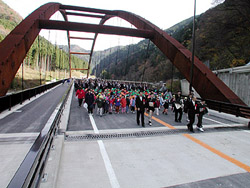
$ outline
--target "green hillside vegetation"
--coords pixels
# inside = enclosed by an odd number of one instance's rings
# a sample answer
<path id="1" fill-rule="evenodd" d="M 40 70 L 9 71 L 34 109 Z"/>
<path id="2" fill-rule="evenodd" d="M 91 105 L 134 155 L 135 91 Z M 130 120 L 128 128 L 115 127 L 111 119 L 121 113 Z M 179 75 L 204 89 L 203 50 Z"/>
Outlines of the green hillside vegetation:
<path id="1" fill-rule="evenodd" d="M 249 17 L 250 7 L 250 0 L 227 0 L 223 3 L 196 17 L 196 48 L 195 55 L 203 62 L 209 62 L 210 69 L 213 70 L 244 65 L 250 61 L 250 37 L 249 33 L 250 29 L 250 21 Z M 99 64 L 93 69 L 93 73 L 97 72 L 97 76 L 116 79 L 152 81 L 165 81 L 173 78 L 182 78 L 176 69 L 172 67 L 171 63 L 158 49 L 152 42 L 146 56 L 148 40 L 143 40 L 137 44 L 123 47 L 101 60 Z M 193 18 L 188 19 L 183 21 L 166 30 L 166 32 L 181 43 L 190 50 L 191 48 L 192 30 L 193 24 L 192 22 Z"/>
<path id="2" fill-rule="evenodd" d="M 38 36 L 35 41 L 31 47 L 24 61 L 25 67 L 31 68 L 35 70 L 42 70 L 42 72 L 51 71 L 57 71 L 55 70 L 65 71 L 65 69 L 68 73 L 69 67 L 69 56 L 67 50 L 63 50 L 58 46 L 51 43 L 43 37 Z M 22 17 L 17 13 L 9 7 L 1 0 L 0 1 L 0 42 L 22 21 Z M 77 57 L 78 56 L 71 55 L 71 68 L 87 68 L 87 62 Z M 49 80 L 43 80 L 43 84 Z M 39 85 L 41 82 L 36 83 Z M 50 80 L 55 78 L 49 78 Z M 13 83 L 12 86 L 16 86 Z M 26 84 L 27 86 L 30 84 Z"/>

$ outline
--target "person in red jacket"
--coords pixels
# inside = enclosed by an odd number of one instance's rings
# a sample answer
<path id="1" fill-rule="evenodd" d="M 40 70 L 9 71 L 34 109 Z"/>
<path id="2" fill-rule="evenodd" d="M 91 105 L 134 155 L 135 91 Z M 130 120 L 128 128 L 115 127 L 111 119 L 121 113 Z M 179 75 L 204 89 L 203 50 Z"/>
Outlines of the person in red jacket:
<path id="1" fill-rule="evenodd" d="M 81 87 L 77 90 L 76 95 L 78 98 L 79 107 L 81 107 L 83 100 L 85 97 L 85 92 Z"/>
<path id="2" fill-rule="evenodd" d="M 109 100 L 109 114 L 112 114 L 114 104 L 115 100 L 115 98 L 114 97 L 110 97 Z"/>
<path id="3" fill-rule="evenodd" d="M 126 99 L 124 95 L 123 94 L 121 101 L 121 112 L 124 113 L 126 112 Z"/>

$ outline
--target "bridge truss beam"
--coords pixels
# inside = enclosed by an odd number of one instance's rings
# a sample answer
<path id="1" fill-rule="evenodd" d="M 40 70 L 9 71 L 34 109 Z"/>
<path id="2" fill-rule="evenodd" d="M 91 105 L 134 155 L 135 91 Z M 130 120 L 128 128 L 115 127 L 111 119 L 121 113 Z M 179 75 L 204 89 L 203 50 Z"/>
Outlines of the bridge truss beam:
<path id="1" fill-rule="evenodd" d="M 89 74 L 90 66 L 94 48 L 98 33 L 118 34 L 123 31 L 122 35 L 128 34 L 130 33 L 132 37 L 136 33 L 141 37 L 149 38 L 166 56 L 188 81 L 190 81 L 190 75 L 192 53 L 177 41 L 155 25 L 143 18 L 135 14 L 124 11 L 116 11 L 97 9 L 82 7 L 63 5 L 56 3 L 49 3 L 40 7 L 18 25 L 0 44 L 0 88 L 1 86 L 0 96 L 5 95 L 16 73 L 27 53 L 30 47 L 39 33 L 41 28 L 50 27 L 52 23 L 57 24 L 57 27 L 66 27 L 60 29 L 67 29 L 69 47 L 70 49 L 70 36 L 69 29 L 72 29 L 74 24 L 75 29 L 85 26 L 85 30 L 89 29 L 89 32 L 94 32 L 95 34 L 90 54 L 87 76 Z M 213 73 L 195 56 L 193 73 L 194 75 L 193 86 L 200 96 L 207 99 L 216 100 L 237 104 L 245 105 L 243 101 L 236 95 Z M 102 18 L 98 26 L 89 24 L 83 24 L 69 23 L 67 13 L 68 10 L 82 12 L 88 12 L 98 14 L 96 17 Z M 137 31 L 132 29 L 107 26 L 102 25 L 109 19 L 116 16 L 129 22 L 137 28 Z M 62 23 L 57 21 L 48 21 L 51 15 L 57 11 L 60 11 L 62 14 L 66 22 Z M 75 13 L 76 16 L 87 16 L 89 15 Z"/>
<path id="2" fill-rule="evenodd" d="M 40 29 L 48 29 L 63 30 L 78 31 L 95 33 L 108 34 L 116 35 L 129 36 L 145 38 L 153 38 L 154 34 L 153 32 L 149 30 L 137 29 L 133 29 L 121 27 L 108 26 L 102 25 L 89 24 L 72 22 L 55 21 L 47 20 L 39 20 L 39 25 Z"/>

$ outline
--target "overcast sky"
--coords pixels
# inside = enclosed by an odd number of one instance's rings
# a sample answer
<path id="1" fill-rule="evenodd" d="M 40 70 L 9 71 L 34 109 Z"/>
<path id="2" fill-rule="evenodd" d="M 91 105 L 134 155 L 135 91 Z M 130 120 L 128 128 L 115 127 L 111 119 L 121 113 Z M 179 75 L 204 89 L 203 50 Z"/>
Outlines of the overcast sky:
<path id="1" fill-rule="evenodd" d="M 112 10 L 123 10 L 127 11 L 132 12 L 143 17 L 162 29 L 166 29 L 176 24 L 181 21 L 193 16 L 194 10 L 194 0 L 69 0 L 59 0 L 58 2 L 63 4 L 70 5 L 75 5 L 79 6 Z M 34 11 L 36 9 L 42 5 L 46 3 L 52 1 L 42 0 L 3 0 L 4 2 L 17 12 L 24 18 Z M 111 47 L 119 45 L 126 45 L 132 43 L 137 43 L 140 39 L 131 37 L 127 37 L 108 35 L 99 35 L 96 43 L 95 50 L 102 50 Z M 53 43 L 60 44 L 66 44 L 66 32 L 59 32 L 49 31 L 51 32 L 42 31 L 41 34 L 42 35 Z M 212 0 L 196 0 L 196 14 L 200 14 L 212 7 Z M 117 18 L 113 18 L 108 21 L 105 25 L 115 25 L 125 27 L 133 27 L 125 21 Z M 92 47 L 90 42 L 82 42 L 77 41 L 72 41 L 73 45 L 75 43 L 88 50 Z M 70 35 L 88 37 L 94 34 L 77 33 L 75 32 Z M 58 13 L 51 18 L 61 20 L 61 15 Z M 72 17 L 69 21 L 80 21 L 74 18 L 77 17 Z M 95 21 L 91 23 L 99 23 L 99 20 L 95 19 Z M 85 22 L 90 22 L 88 17 L 88 20 L 82 20 Z"/>

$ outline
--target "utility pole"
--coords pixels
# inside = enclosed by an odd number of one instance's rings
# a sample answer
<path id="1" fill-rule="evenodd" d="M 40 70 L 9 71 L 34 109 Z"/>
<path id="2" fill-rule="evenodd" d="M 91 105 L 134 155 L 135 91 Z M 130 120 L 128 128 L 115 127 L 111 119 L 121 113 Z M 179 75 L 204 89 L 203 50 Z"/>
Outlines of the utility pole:
<path id="1" fill-rule="evenodd" d="M 191 94 L 192 89 L 193 79 L 193 73 L 194 61 L 195 45 L 195 24 L 196 8 L 196 0 L 194 0 L 194 10 L 193 25 L 192 40 L 192 59 L 190 73 L 190 82 L 189 91 Z"/>
<path id="2" fill-rule="evenodd" d="M 24 62 L 23 60 L 22 67 L 22 90 L 24 90 Z"/>

